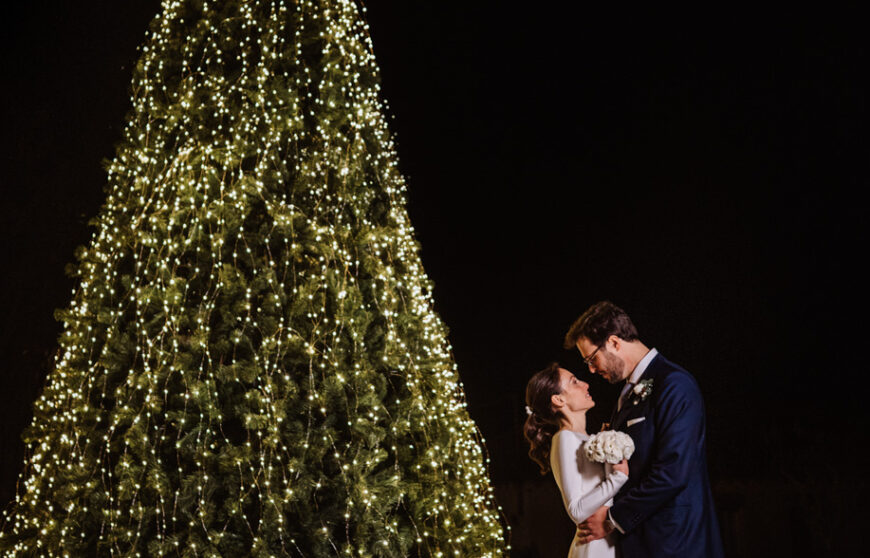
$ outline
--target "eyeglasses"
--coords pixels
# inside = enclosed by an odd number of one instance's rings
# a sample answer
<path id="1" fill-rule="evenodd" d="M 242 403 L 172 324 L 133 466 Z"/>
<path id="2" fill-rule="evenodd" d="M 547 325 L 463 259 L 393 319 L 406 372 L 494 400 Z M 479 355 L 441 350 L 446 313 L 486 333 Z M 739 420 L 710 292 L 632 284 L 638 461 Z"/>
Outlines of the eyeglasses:
<path id="1" fill-rule="evenodd" d="M 598 351 L 603 347 L 603 345 L 599 345 L 596 349 L 596 350 L 587 357 L 583 359 L 584 364 L 588 367 L 590 367 L 593 360 Z"/>

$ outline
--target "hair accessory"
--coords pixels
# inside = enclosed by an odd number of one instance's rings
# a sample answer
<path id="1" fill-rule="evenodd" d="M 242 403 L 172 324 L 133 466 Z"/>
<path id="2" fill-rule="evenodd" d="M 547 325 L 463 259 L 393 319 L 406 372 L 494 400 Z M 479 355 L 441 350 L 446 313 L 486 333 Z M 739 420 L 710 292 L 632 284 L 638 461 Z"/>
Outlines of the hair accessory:
<path id="1" fill-rule="evenodd" d="M 533 410 L 528 406 L 525 406 L 525 410 L 527 415 L 530 416 L 533 414 Z"/>

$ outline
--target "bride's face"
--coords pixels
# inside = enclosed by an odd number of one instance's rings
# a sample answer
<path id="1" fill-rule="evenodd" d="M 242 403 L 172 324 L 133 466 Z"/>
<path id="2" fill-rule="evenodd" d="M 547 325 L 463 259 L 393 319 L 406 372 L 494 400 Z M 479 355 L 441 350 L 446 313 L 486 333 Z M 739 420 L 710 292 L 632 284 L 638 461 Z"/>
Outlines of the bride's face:
<path id="1" fill-rule="evenodd" d="M 561 396 L 564 401 L 564 405 L 571 411 L 579 411 L 591 409 L 595 404 L 589 393 L 589 385 L 585 382 L 578 380 L 570 371 L 559 368 L 560 380 Z"/>

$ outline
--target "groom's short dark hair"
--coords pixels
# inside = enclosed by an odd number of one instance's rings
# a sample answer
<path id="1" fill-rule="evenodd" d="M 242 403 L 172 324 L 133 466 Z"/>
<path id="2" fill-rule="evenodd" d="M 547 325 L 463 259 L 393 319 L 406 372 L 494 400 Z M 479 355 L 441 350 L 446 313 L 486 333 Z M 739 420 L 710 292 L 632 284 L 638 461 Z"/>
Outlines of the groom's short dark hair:
<path id="1" fill-rule="evenodd" d="M 638 339 L 638 333 L 636 328 L 628 315 L 620 308 L 608 301 L 602 301 L 593 305 L 582 314 L 571 326 L 565 337 L 564 348 L 569 349 L 574 348 L 581 337 L 587 338 L 593 345 L 600 346 L 608 339 L 610 335 L 615 335 L 625 341 L 634 341 Z"/>

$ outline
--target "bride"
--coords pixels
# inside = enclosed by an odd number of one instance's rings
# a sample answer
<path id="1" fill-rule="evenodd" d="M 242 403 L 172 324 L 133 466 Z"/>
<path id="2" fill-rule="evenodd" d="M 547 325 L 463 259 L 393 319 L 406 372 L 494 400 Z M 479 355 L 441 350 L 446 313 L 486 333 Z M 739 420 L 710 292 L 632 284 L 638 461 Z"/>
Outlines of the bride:
<path id="1" fill-rule="evenodd" d="M 586 411 L 595 405 L 588 391 L 588 384 L 579 380 L 570 372 L 554 363 L 530 378 L 526 388 L 527 419 L 524 426 L 524 434 L 530 445 L 529 455 L 541 468 L 542 475 L 551 469 L 562 496 L 567 512 L 575 524 L 582 523 L 602 505 L 612 505 L 611 499 L 628 479 L 628 466 L 625 460 L 613 466 L 590 461 L 583 455 L 582 446 L 590 438 L 586 431 Z M 615 558 L 616 551 L 612 534 L 584 545 L 580 544 L 576 534 L 567 558 Z"/>

